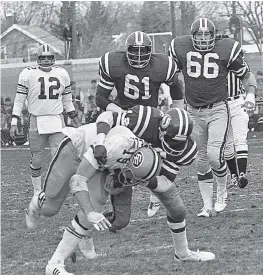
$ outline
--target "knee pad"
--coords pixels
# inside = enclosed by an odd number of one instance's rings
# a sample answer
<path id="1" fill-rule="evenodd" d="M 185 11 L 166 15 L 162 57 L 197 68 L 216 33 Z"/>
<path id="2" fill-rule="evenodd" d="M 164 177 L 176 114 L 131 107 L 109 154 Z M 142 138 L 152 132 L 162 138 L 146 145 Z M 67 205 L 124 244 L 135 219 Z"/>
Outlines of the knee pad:
<path id="1" fill-rule="evenodd" d="M 159 199 L 167 210 L 167 215 L 172 218 L 175 222 L 180 222 L 184 220 L 186 215 L 186 210 L 184 205 L 179 195 L 177 187 L 173 184 L 166 192 L 160 193 L 153 191 L 153 192 Z"/>
<path id="2" fill-rule="evenodd" d="M 114 230 L 119 230 L 126 227 L 129 223 L 131 214 L 132 192 L 132 187 L 130 186 L 126 188 L 123 191 L 117 195 L 111 196 L 111 200 L 113 208 L 113 214 L 111 218 L 112 228 Z"/>

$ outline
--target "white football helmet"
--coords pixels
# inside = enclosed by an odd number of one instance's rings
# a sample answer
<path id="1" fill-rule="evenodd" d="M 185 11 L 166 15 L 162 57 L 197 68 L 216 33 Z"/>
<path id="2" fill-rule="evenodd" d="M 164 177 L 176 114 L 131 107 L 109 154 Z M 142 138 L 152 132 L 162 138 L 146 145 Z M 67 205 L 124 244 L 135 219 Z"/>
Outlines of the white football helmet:
<path id="1" fill-rule="evenodd" d="M 38 65 L 42 68 L 51 68 L 55 63 L 55 52 L 53 48 L 47 44 L 44 44 L 40 46 L 37 51 L 37 61 Z"/>
<path id="2" fill-rule="evenodd" d="M 121 171 L 118 176 L 119 182 L 123 185 L 131 186 L 140 184 L 146 186 L 151 179 L 159 175 L 161 167 L 162 161 L 160 156 L 152 147 L 148 146 L 146 147 L 142 147 L 135 151 L 135 152 L 130 158 L 128 162 L 122 167 Z"/>

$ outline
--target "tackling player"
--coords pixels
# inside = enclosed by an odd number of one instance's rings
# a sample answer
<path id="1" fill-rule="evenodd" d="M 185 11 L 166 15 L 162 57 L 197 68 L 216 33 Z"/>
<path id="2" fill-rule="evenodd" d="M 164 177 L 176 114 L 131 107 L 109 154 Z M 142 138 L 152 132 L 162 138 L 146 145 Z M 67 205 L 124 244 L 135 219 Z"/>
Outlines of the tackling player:
<path id="1" fill-rule="evenodd" d="M 69 75 L 65 69 L 55 66 L 55 52 L 49 45 L 45 44 L 40 46 L 37 51 L 37 62 L 38 66 L 34 67 L 30 67 L 23 69 L 19 76 L 17 87 L 17 91 L 14 103 L 10 133 L 11 137 L 15 139 L 18 128 L 17 123 L 19 119 L 26 99 L 28 100 L 28 110 L 30 115 L 29 141 L 31 156 L 30 162 L 31 178 L 35 193 L 40 192 L 41 188 L 42 161 L 44 148 L 47 141 L 49 142 L 51 150 L 51 155 L 53 156 L 57 147 L 63 138 L 62 129 L 65 126 L 62 114 L 64 108 L 77 126 L 81 125 L 72 102 L 72 99 Z"/>
<path id="2" fill-rule="evenodd" d="M 206 18 L 199 18 L 192 23 L 191 30 L 191 35 L 176 38 L 172 40 L 169 51 L 171 56 L 173 57 L 184 76 L 185 84 L 185 93 L 187 104 L 187 108 L 193 120 L 194 126 L 194 137 L 197 143 L 198 151 L 197 160 L 198 182 L 204 205 L 198 216 L 209 217 L 224 210 L 226 206 L 227 192 L 226 186 L 227 182 L 227 169 L 223 154 L 228 131 L 229 117 L 229 110 L 227 102 L 228 95 L 227 88 L 227 75 L 230 71 L 236 74 L 237 77 L 241 79 L 247 94 L 244 105 L 245 109 L 250 110 L 254 108 L 254 101 L 255 79 L 249 70 L 248 66 L 244 59 L 240 44 L 236 41 L 229 38 L 218 40 L 215 39 L 215 27 L 212 21 Z M 214 208 L 212 203 L 213 191 L 213 178 L 215 177 L 217 184 L 217 199 Z"/>
<path id="3" fill-rule="evenodd" d="M 150 189 L 160 199 L 167 211 L 167 223 L 170 229 L 174 243 L 175 254 L 173 258 L 177 261 L 209 261 L 215 259 L 215 255 L 210 252 L 199 251 L 195 252 L 189 249 L 186 235 L 185 208 L 174 183 L 161 174 L 161 158 L 158 153 L 150 147 L 143 147 L 136 150 L 126 162 L 125 159 L 129 155 L 128 148 L 131 148 L 131 137 L 135 138 L 134 134 L 127 128 L 122 126 L 117 126 L 110 130 L 106 137 L 104 144 L 107 152 L 106 159 L 103 163 L 98 164 L 94 156 L 93 149 L 89 148 L 81 162 L 76 173 L 70 180 L 70 188 L 76 199 L 81 209 L 64 232 L 63 237 L 50 261 L 46 267 L 46 275 L 50 275 L 58 273 L 62 275 L 73 275 L 64 269 L 64 261 L 76 248 L 80 244 L 83 237 L 91 234 L 90 227 L 92 223 L 97 231 L 104 230 L 110 228 L 110 224 L 106 221 L 104 216 L 96 211 L 101 211 L 104 202 L 101 197 L 103 190 L 104 182 L 100 181 L 93 181 L 93 177 L 101 167 L 106 167 L 114 172 L 114 176 L 117 177 L 120 184 L 126 186 L 133 186 L 139 184 Z M 95 197 L 98 202 L 91 205 L 91 199 Z M 93 254 L 89 253 L 89 258 Z M 92 251 L 94 252 L 94 246 Z"/>

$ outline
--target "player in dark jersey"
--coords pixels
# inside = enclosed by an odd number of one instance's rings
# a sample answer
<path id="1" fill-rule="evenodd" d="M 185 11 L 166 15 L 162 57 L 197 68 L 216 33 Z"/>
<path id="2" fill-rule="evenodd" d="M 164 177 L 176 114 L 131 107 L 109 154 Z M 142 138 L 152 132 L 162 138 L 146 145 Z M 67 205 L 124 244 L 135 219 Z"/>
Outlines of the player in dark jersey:
<path id="1" fill-rule="evenodd" d="M 226 165 L 223 154 L 226 139 L 228 131 L 229 117 L 229 111 L 227 103 L 228 94 L 227 89 L 227 75 L 230 70 L 234 73 L 241 79 L 247 94 L 245 102 L 245 108 L 249 110 L 254 109 L 254 100 L 255 80 L 253 75 L 249 71 L 247 64 L 244 59 L 240 44 L 232 39 L 228 38 L 220 40 L 215 40 L 215 27 L 212 21 L 205 18 L 201 18 L 194 21 L 191 27 L 191 36 L 178 37 L 172 40 L 169 52 L 176 62 L 178 67 L 183 72 L 185 83 L 185 94 L 188 110 L 193 120 L 194 126 L 194 136 L 197 143 L 198 151 L 197 161 L 198 181 L 201 194 L 204 202 L 204 206 L 199 216 L 209 217 L 216 213 L 224 210 L 226 206 L 227 191 L 226 188 L 227 180 Z M 217 184 L 217 199 L 214 208 L 212 204 L 213 184 L 213 177 L 215 177 Z"/>
<path id="2" fill-rule="evenodd" d="M 152 53 L 152 43 L 150 37 L 145 33 L 138 31 L 129 35 L 126 41 L 126 51 L 121 51 L 109 52 L 103 55 L 100 59 L 99 65 L 100 81 L 97 86 L 96 103 L 102 110 L 117 111 L 121 111 L 139 104 L 146 106 L 158 107 L 158 94 L 161 83 L 164 83 L 170 86 L 170 93 L 173 100 L 183 99 L 183 88 L 181 83 L 177 76 L 177 66 L 173 59 L 164 54 L 158 54 Z M 114 103 L 108 98 L 115 86 L 117 93 L 117 101 Z"/>
<path id="3" fill-rule="evenodd" d="M 184 253 L 188 254 L 187 261 L 205 261 L 215 259 L 212 254 L 207 258 L 192 252 L 188 252 L 185 245 L 187 241 L 185 226 L 185 207 L 180 197 L 175 184 L 173 183 L 178 172 L 180 166 L 191 164 L 197 154 L 197 150 L 195 142 L 190 136 L 192 131 L 193 125 L 189 115 L 184 109 L 178 108 L 174 108 L 164 114 L 159 110 L 153 107 L 139 105 L 133 107 L 129 110 L 122 113 L 106 112 L 100 115 L 97 120 L 97 131 L 98 135 L 97 140 L 94 144 L 94 155 L 100 165 L 107 163 L 107 152 L 103 144 L 105 136 L 112 127 L 120 125 L 128 128 L 139 137 L 150 143 L 156 150 L 158 149 L 163 160 L 161 167 L 160 174 L 152 180 L 145 186 L 151 190 L 160 200 L 164 205 L 167 211 L 167 222 L 172 234 L 175 245 L 176 253 Z M 120 219 L 120 223 L 130 217 L 130 205 L 128 210 L 127 205 L 122 210 L 122 215 Z M 122 187 L 121 182 L 117 182 L 113 175 L 111 190 L 107 187 L 110 192 Z M 111 220 L 112 226 L 116 226 L 115 220 Z M 120 193 L 124 201 L 126 201 L 125 195 Z M 178 260 L 177 255 L 174 259 Z M 119 217 L 113 216 L 113 219 Z"/>

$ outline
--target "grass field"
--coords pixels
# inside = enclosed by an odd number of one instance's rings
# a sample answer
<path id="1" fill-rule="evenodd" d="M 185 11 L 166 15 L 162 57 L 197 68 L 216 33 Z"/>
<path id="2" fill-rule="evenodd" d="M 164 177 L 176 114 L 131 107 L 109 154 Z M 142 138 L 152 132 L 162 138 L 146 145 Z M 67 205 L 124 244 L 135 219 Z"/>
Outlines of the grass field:
<path id="1" fill-rule="evenodd" d="M 128 227 L 116 233 L 105 232 L 97 233 L 94 239 L 98 256 L 94 261 L 86 261 L 77 250 L 77 262 L 73 264 L 69 259 L 66 263 L 67 270 L 77 275 L 114 275 L 145 274 L 210 275 L 263 275 L 263 194 L 262 190 L 263 178 L 263 136 L 253 132 L 249 140 L 250 149 L 248 175 L 250 183 L 248 189 L 242 190 L 236 189 L 229 192 L 229 199 L 228 206 L 224 212 L 210 219 L 200 218 L 196 216 L 202 205 L 201 199 L 196 180 L 194 167 L 185 168 L 181 171 L 177 180 L 182 198 L 187 208 L 187 227 L 188 239 L 190 248 L 211 251 L 216 254 L 216 260 L 212 262 L 198 263 L 178 263 L 173 261 L 173 252 L 172 239 L 166 223 L 165 212 L 163 206 L 156 216 L 151 219 L 147 218 L 148 191 L 137 186 L 134 191 L 131 223 Z M 25 148 L 2 148 L 1 215 L 1 250 L 2 248 L 1 275 L 36 275 L 45 274 L 45 266 L 53 253 L 63 233 L 63 229 L 73 217 L 76 207 L 74 199 L 69 197 L 59 214 L 55 217 L 42 219 L 39 229 L 35 232 L 28 232 L 24 220 L 24 210 L 29 204 L 32 194 L 32 188 L 30 180 L 28 164 L 29 160 L 29 150 Z M 45 151 L 45 169 L 49 160 L 49 150 Z"/>

